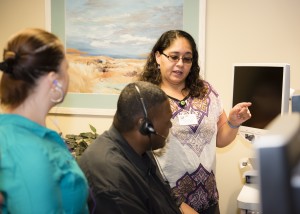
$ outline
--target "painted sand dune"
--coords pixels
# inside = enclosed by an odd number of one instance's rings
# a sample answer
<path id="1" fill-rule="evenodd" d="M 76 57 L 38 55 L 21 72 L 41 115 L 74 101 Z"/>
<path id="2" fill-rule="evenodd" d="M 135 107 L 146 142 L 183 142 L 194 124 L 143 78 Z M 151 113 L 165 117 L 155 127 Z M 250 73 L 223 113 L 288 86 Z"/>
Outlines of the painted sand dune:
<path id="1" fill-rule="evenodd" d="M 84 53 L 74 49 L 67 49 L 67 57 L 69 61 L 69 71 L 70 77 L 69 92 L 82 93 L 92 93 L 115 94 L 119 94 L 122 89 L 130 82 L 135 81 L 142 70 L 145 63 L 147 59 L 117 59 L 105 56 L 89 56 Z"/>

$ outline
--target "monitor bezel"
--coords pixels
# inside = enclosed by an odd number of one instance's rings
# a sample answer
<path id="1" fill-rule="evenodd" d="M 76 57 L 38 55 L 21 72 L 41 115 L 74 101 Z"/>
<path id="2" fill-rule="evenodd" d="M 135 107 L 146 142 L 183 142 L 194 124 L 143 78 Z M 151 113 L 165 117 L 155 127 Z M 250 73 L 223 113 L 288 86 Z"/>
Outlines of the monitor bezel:
<path id="1" fill-rule="evenodd" d="M 281 111 L 280 115 L 282 115 L 288 112 L 289 112 L 290 87 L 290 65 L 287 63 L 234 63 L 232 67 L 232 97 L 231 104 L 233 108 L 233 102 L 234 98 L 233 96 L 234 92 L 234 88 L 235 68 L 238 67 L 282 67 L 283 69 L 282 90 Z M 266 133 L 266 128 L 263 129 L 254 127 L 246 126 L 245 127 L 242 123 L 241 125 L 238 134 L 242 136 L 246 141 L 252 142 L 260 136 Z"/>

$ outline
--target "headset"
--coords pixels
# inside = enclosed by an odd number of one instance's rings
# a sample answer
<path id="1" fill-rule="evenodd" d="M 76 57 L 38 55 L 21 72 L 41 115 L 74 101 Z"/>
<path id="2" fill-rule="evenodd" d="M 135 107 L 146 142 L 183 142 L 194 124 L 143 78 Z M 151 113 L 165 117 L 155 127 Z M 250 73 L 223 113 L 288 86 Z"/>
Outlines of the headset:
<path id="1" fill-rule="evenodd" d="M 59 95 L 59 97 L 57 99 L 51 98 L 51 101 L 55 103 L 60 103 L 64 98 L 64 93 L 62 87 L 62 86 L 56 79 L 53 81 L 54 87 L 55 85 L 54 89 Z"/>
<path id="2" fill-rule="evenodd" d="M 59 81 L 55 79 L 54 81 L 53 79 L 53 84 L 54 84 L 56 89 L 60 89 L 61 90 L 62 89 L 62 85 L 58 82 Z"/>
<path id="3" fill-rule="evenodd" d="M 141 103 L 143 109 L 144 115 L 143 121 L 140 127 L 140 129 L 139 129 L 141 134 L 146 135 L 156 134 L 156 132 L 151 121 L 150 120 L 147 115 L 148 115 L 147 112 L 144 102 L 143 97 L 142 97 L 138 86 L 136 84 L 135 87 L 138 93 Z"/>

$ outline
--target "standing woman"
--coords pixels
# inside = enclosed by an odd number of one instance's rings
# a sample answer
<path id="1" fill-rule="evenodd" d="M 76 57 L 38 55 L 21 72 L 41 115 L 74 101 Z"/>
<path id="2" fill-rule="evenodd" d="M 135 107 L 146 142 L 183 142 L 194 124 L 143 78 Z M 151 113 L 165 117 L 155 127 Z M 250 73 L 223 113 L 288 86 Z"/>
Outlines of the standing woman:
<path id="1" fill-rule="evenodd" d="M 0 191 L 4 198 L 2 209 L 2 213 L 32 213 L 87 213 L 86 203 L 88 192 L 86 179 L 59 134 L 45 127 L 46 116 L 51 108 L 62 101 L 67 91 L 69 79 L 67 71 L 68 67 L 63 45 L 55 35 L 40 29 L 26 29 L 11 37 L 3 54 L 3 60 L 0 64 L 0 69 L 3 73 L 0 85 L 0 95 L 1 103 L 4 113 L 0 115 Z"/>
<path id="2" fill-rule="evenodd" d="M 217 189 L 215 174 L 216 147 L 224 147 L 231 143 L 236 136 L 240 124 L 249 119 L 251 115 L 247 107 L 252 103 L 238 103 L 230 112 L 228 118 L 222 107 L 221 101 L 218 93 L 209 83 L 201 79 L 199 74 L 200 70 L 198 63 L 198 53 L 195 41 L 187 32 L 179 30 L 171 30 L 162 34 L 154 46 L 148 58 L 143 72 L 139 80 L 148 81 L 160 86 L 163 91 L 168 95 L 172 111 L 172 125 L 169 142 L 165 148 L 157 154 L 158 167 L 160 165 L 162 174 L 170 185 L 179 205 L 184 211 L 187 204 L 201 214 L 211 214 L 219 213 L 219 204 L 218 206 L 219 195 Z"/>

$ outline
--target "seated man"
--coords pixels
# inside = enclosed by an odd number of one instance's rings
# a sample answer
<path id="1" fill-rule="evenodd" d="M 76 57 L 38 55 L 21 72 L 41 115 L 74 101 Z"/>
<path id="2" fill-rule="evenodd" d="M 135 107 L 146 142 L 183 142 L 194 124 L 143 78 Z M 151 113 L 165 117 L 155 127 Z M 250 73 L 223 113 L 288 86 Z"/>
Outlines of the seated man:
<path id="1" fill-rule="evenodd" d="M 152 155 L 152 150 L 164 147 L 166 142 L 166 138 L 172 125 L 170 120 L 172 115 L 168 98 L 164 92 L 158 87 L 150 83 L 144 82 L 129 83 L 121 92 L 117 105 L 117 110 L 112 125 L 109 130 L 105 132 L 97 138 L 95 142 L 90 145 L 80 158 L 79 163 L 88 180 L 91 192 L 89 200 L 89 208 L 91 213 L 127 213 L 134 214 L 153 213 L 162 214 L 181 213 L 175 202 L 171 196 L 169 187 L 163 181 Z"/>

